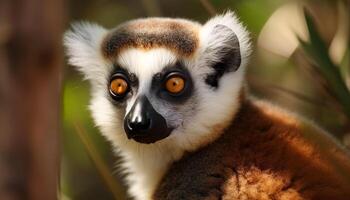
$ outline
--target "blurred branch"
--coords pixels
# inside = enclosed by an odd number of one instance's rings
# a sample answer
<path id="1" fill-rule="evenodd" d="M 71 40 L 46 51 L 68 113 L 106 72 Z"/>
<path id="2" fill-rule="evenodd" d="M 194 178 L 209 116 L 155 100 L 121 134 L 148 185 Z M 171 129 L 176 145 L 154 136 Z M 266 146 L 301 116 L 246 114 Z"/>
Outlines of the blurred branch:
<path id="1" fill-rule="evenodd" d="M 113 195 L 115 199 L 117 199 L 123 196 L 125 196 L 123 192 L 119 189 L 122 188 L 121 184 L 117 183 L 115 179 L 109 169 L 107 165 L 103 160 L 97 151 L 95 147 L 87 135 L 87 134 L 83 127 L 77 122 L 75 122 L 74 125 L 77 134 L 84 145 L 89 155 L 97 169 L 104 181 L 104 182 L 109 189 Z"/>
<path id="2" fill-rule="evenodd" d="M 304 12 L 306 23 L 309 31 L 310 41 L 311 42 L 307 42 L 300 39 L 299 40 L 303 49 L 315 62 L 317 66 L 316 68 L 322 75 L 326 79 L 330 89 L 329 93 L 334 96 L 343 107 L 343 111 L 350 119 L 350 94 L 344 81 L 342 78 L 338 65 L 337 67 L 332 61 L 328 53 L 328 50 L 320 35 L 317 31 L 313 20 L 309 12 L 304 8 Z"/>
<path id="3" fill-rule="evenodd" d="M 302 73 L 303 74 L 307 75 L 308 80 L 310 80 L 320 93 L 325 97 L 329 99 L 328 104 L 332 107 L 336 108 L 342 112 L 342 107 L 332 93 L 327 81 L 317 69 L 317 67 L 314 63 L 310 63 L 308 58 L 305 54 L 302 49 L 298 48 L 294 52 L 291 57 L 291 60 L 295 62 L 296 66 L 298 66 Z"/>
<path id="4" fill-rule="evenodd" d="M 8 1 L 0 1 L 0 107 L 0 200 L 17 200 L 21 199 L 32 200 L 52 200 L 57 199 L 57 189 L 59 181 L 59 143 L 61 92 L 62 73 L 63 61 L 61 48 L 64 14 L 64 5 L 62 0 L 24 0 Z"/>
<path id="5" fill-rule="evenodd" d="M 301 100 L 305 102 L 307 102 L 316 106 L 322 106 L 322 107 L 327 105 L 327 103 L 323 101 L 316 99 L 313 98 L 298 92 L 293 90 L 276 85 L 271 85 L 267 87 L 269 87 L 273 90 L 284 93 L 288 95 L 296 98 Z"/>
<path id="6" fill-rule="evenodd" d="M 200 0 L 200 1 L 202 5 L 206 10 L 209 14 L 213 16 L 217 13 L 215 8 L 211 3 L 209 0 Z"/>
<path id="7" fill-rule="evenodd" d="M 254 77 L 248 77 L 249 81 L 249 82 L 253 87 L 257 88 L 261 91 L 268 91 L 274 94 L 278 93 L 278 97 L 281 93 L 283 93 L 289 96 L 318 107 L 325 108 L 334 107 L 339 110 L 342 109 L 337 106 L 334 106 L 331 102 L 327 101 L 323 101 L 320 99 L 316 99 L 288 88 L 282 87 L 278 85 L 272 83 L 268 83 L 260 80 Z"/>

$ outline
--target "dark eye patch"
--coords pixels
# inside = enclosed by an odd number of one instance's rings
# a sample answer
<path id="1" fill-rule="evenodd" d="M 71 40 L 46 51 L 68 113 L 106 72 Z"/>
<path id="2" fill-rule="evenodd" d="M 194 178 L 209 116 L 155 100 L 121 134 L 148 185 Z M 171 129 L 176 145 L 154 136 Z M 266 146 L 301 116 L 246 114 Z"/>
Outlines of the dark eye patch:
<path id="1" fill-rule="evenodd" d="M 121 104 L 126 101 L 124 100 L 131 96 L 133 92 L 137 90 L 138 86 L 138 80 L 137 76 L 133 73 L 130 73 L 129 71 L 122 67 L 118 65 L 114 65 L 114 69 L 111 73 L 108 84 L 107 89 L 108 87 L 108 92 L 110 93 L 110 84 L 115 78 L 120 76 L 127 82 L 128 86 L 127 94 L 121 98 L 122 97 L 116 97 L 116 96 L 112 94 L 109 94 L 111 101 L 116 104 Z"/>
<path id="2" fill-rule="evenodd" d="M 135 74 L 130 72 L 126 69 L 120 66 L 115 64 L 114 67 L 114 69 L 111 74 L 110 76 L 111 78 L 114 74 L 121 73 L 125 75 L 129 81 L 132 87 L 137 87 L 138 85 L 138 78 Z"/>
<path id="3" fill-rule="evenodd" d="M 164 68 L 161 72 L 154 74 L 153 79 L 152 77 L 151 91 L 154 91 L 156 95 L 160 98 L 170 102 L 177 103 L 181 103 L 185 101 L 191 96 L 193 89 L 193 81 L 191 76 L 189 72 L 182 62 L 178 61 L 173 65 L 168 66 Z M 169 91 L 165 88 L 165 84 L 170 74 L 174 74 L 175 73 L 181 76 L 185 81 L 185 85 L 183 90 L 180 94 L 176 95 L 169 93 Z"/>

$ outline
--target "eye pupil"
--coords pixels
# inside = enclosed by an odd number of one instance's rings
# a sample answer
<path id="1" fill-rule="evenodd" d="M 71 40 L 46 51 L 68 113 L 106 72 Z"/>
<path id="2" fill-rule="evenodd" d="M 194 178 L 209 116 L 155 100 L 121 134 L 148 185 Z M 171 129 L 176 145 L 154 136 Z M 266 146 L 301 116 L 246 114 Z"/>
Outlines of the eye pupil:
<path id="1" fill-rule="evenodd" d="M 174 77 L 170 77 L 166 82 L 166 83 L 165 87 L 167 91 L 173 94 L 175 94 L 179 93 L 183 90 L 185 85 L 185 81 L 182 77 L 178 76 L 172 76 Z"/>
<path id="2" fill-rule="evenodd" d="M 122 95 L 126 93 L 128 88 L 128 83 L 122 78 L 117 78 L 113 80 L 112 80 L 110 84 L 110 91 L 115 95 Z"/>

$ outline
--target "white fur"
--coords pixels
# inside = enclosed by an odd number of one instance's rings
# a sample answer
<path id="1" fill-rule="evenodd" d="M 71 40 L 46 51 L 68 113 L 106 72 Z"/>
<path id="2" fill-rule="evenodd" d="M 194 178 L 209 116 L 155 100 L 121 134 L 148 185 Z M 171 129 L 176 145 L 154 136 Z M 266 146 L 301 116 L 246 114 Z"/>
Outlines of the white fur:
<path id="1" fill-rule="evenodd" d="M 232 11 L 209 20 L 209 21 L 201 27 L 199 37 L 199 47 L 191 58 L 183 58 L 194 81 L 198 103 L 195 114 L 190 119 L 183 122 L 181 127 L 175 129 L 170 136 L 153 144 L 143 144 L 127 139 L 123 129 L 123 120 L 119 114 L 119 110 L 106 98 L 106 82 L 112 69 L 112 61 L 103 59 L 100 50 L 100 45 L 106 30 L 94 25 L 84 25 L 77 28 L 77 32 L 67 32 L 65 39 L 65 44 L 68 48 L 68 53 L 70 57 L 70 63 L 77 66 L 92 83 L 92 96 L 90 108 L 95 122 L 105 137 L 109 139 L 123 159 L 122 165 L 124 172 L 128 174 L 126 178 L 129 186 L 129 194 L 139 200 L 150 199 L 159 181 L 172 162 L 181 158 L 185 151 L 194 151 L 200 147 L 209 143 L 216 139 L 222 133 L 215 128 L 230 123 L 239 107 L 239 95 L 243 86 L 245 66 L 250 52 L 248 34 L 245 29 L 238 21 Z M 159 48 L 146 51 L 132 48 L 122 51 L 115 61 L 135 74 L 139 78 L 140 88 L 133 98 L 127 102 L 127 111 L 139 94 L 146 94 L 150 90 L 151 78 L 153 74 L 159 72 L 163 67 L 176 61 L 176 54 L 167 49 Z M 219 33 L 213 34 L 211 30 L 219 23 L 232 29 L 239 39 L 242 62 L 240 68 L 235 72 L 230 72 L 221 77 L 218 88 L 214 89 L 208 86 L 204 81 L 205 76 L 213 69 L 208 68 L 208 63 L 219 58 L 215 51 L 230 37 Z M 89 40 L 85 40 L 87 35 L 91 40 L 91 44 L 86 44 Z M 95 84 L 104 87 L 94 87 Z M 153 105 L 156 110 L 158 105 Z M 208 48 L 214 50 L 208 52 Z"/>
<path id="2" fill-rule="evenodd" d="M 133 73 L 137 75 L 139 82 L 138 95 L 135 95 L 132 102 L 128 103 L 128 106 L 126 110 L 128 112 L 133 104 L 134 100 L 141 94 L 146 95 L 150 88 L 153 75 L 156 73 L 161 71 L 164 67 L 175 63 L 177 59 L 175 55 L 171 52 L 163 48 L 159 48 L 148 51 L 132 48 L 124 51 L 119 54 L 117 61 L 121 66 L 125 67 L 128 71 Z"/>
<path id="3" fill-rule="evenodd" d="M 248 61 L 249 61 L 249 57 L 251 53 L 251 46 L 249 34 L 245 27 L 242 24 L 234 13 L 229 11 L 224 14 L 216 16 L 205 23 L 202 28 L 200 35 L 201 39 L 200 41 L 202 49 L 199 50 L 199 52 L 203 52 L 207 48 L 213 48 L 211 49 L 221 48 L 227 39 L 230 39 L 230 36 L 224 35 L 226 33 L 216 32 L 212 32 L 213 28 L 218 24 L 223 25 L 231 29 L 235 33 L 238 38 L 240 47 L 240 51 L 242 59 L 241 67 L 245 67 Z M 207 57 L 212 59 L 216 59 L 215 53 L 214 55 Z"/>
<path id="4" fill-rule="evenodd" d="M 76 66 L 79 71 L 83 74 L 85 79 L 90 80 L 93 86 L 103 86 L 107 83 L 104 81 L 108 80 L 109 72 L 112 66 L 107 62 L 103 58 L 101 49 L 101 45 L 103 38 L 107 35 L 107 30 L 100 26 L 99 25 L 86 22 L 80 23 L 74 23 L 72 26 L 72 30 L 66 32 L 64 36 L 64 44 L 66 48 L 66 52 L 68 56 L 70 64 Z"/>

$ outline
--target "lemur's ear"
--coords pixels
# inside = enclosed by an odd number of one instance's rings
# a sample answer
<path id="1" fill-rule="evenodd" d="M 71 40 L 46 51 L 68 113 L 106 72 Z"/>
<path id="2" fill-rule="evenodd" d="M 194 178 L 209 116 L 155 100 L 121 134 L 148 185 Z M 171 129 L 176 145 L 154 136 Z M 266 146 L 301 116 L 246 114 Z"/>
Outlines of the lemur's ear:
<path id="1" fill-rule="evenodd" d="M 207 75 L 205 80 L 207 84 L 213 87 L 218 87 L 218 80 L 227 72 L 237 71 L 239 67 L 246 64 L 250 51 L 250 45 L 248 33 L 242 24 L 237 19 L 233 12 L 227 12 L 226 14 L 220 15 L 213 18 L 206 22 L 202 28 L 200 37 L 201 43 L 201 54 L 200 58 L 202 63 L 208 65 L 213 70 Z"/>
<path id="2" fill-rule="evenodd" d="M 76 66 L 79 71 L 84 75 L 85 79 L 92 80 L 102 80 L 106 74 L 106 67 L 101 50 L 101 44 L 107 32 L 104 28 L 98 25 L 85 22 L 80 23 L 74 23 L 71 29 L 66 32 L 64 36 L 64 45 L 66 48 L 66 53 L 69 59 L 69 64 Z"/>

